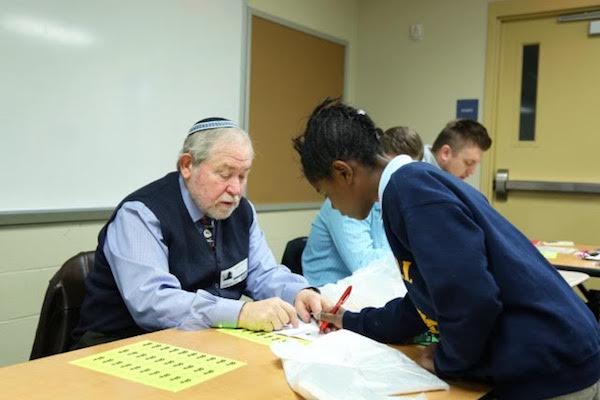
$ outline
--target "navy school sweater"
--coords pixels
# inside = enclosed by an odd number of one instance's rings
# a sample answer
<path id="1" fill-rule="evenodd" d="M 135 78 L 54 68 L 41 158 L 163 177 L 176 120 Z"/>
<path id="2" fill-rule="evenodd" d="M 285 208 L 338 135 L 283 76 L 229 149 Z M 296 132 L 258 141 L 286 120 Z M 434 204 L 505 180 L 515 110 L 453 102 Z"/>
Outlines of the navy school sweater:
<path id="1" fill-rule="evenodd" d="M 385 231 L 408 290 L 406 298 L 393 300 L 381 309 L 368 308 L 359 313 L 344 313 L 344 327 L 383 342 L 400 342 L 428 329 L 440 334 L 440 343 L 434 357 L 436 373 L 442 377 L 484 380 L 494 385 L 499 398 L 514 399 L 540 399 L 578 391 L 600 380 L 600 328 L 593 315 L 564 280 L 522 233 L 492 208 L 483 195 L 462 181 L 425 163 L 415 162 L 401 167 L 393 174 L 384 191 L 382 202 Z"/>

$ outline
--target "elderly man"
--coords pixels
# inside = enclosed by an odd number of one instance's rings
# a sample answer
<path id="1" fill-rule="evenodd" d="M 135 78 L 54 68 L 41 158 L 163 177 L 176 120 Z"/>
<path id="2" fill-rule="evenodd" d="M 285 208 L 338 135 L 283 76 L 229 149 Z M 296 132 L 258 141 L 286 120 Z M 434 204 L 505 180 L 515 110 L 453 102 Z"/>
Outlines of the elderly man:
<path id="1" fill-rule="evenodd" d="M 86 294 L 79 323 L 73 334 L 79 348 L 155 330 L 173 327 L 196 329 L 211 327 L 239 327 L 255 330 L 275 331 L 287 324 L 297 325 L 297 314 L 308 323 L 311 313 L 319 313 L 323 307 L 321 296 L 310 287 L 304 278 L 277 264 L 260 229 L 253 206 L 243 195 L 254 154 L 249 135 L 231 121 L 220 118 L 209 118 L 198 122 L 190 130 L 178 158 L 177 170 L 127 196 L 117 207 L 113 215 L 100 232 L 94 269 L 86 278 Z M 252 303 L 240 300 L 242 293 L 256 300 Z"/>
<path id="2" fill-rule="evenodd" d="M 476 166 L 480 163 L 483 152 L 487 151 L 491 147 L 492 141 L 485 127 L 476 121 L 466 119 L 452 121 L 447 124 L 435 140 L 433 146 L 425 146 L 423 161 L 433 165 L 461 179 L 465 179 L 474 173 Z"/>

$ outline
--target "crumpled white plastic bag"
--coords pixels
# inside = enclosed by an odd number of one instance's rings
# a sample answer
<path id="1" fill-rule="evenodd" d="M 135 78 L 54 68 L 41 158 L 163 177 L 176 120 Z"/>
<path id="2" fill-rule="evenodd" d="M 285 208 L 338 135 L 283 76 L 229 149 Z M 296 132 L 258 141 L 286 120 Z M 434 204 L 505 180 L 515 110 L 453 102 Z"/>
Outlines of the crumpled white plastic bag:
<path id="1" fill-rule="evenodd" d="M 308 345 L 303 345 L 295 341 L 271 344 L 271 349 L 276 356 L 281 359 L 288 383 L 294 391 L 306 399 L 333 400 L 349 399 L 366 400 L 399 399 L 388 395 L 396 394 L 413 393 L 432 390 L 448 390 L 449 386 L 437 377 L 421 367 L 401 352 L 348 330 L 339 330 L 323 336 Z M 410 399 L 424 399 L 424 396 L 411 396 Z"/>
<path id="2" fill-rule="evenodd" d="M 390 256 L 372 262 L 368 265 L 358 270 L 353 274 L 340 280 L 334 284 L 327 284 L 320 288 L 321 294 L 333 304 L 335 304 L 343 292 L 349 285 L 353 286 L 352 292 L 343 307 L 348 310 L 357 312 L 366 307 L 381 307 L 391 300 L 396 298 L 405 296 L 407 290 L 402 279 L 398 266 L 394 258 Z"/>

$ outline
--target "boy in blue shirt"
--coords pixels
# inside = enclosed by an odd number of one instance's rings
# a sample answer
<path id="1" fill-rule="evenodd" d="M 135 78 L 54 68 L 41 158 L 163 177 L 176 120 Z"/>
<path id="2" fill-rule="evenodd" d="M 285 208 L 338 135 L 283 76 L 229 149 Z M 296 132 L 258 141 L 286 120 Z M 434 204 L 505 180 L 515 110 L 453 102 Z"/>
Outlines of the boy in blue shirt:
<path id="1" fill-rule="evenodd" d="M 547 399 L 552 398 L 597 400 L 600 396 L 600 328 L 593 315 L 557 272 L 523 234 L 493 209 L 482 194 L 455 177 L 425 163 L 419 163 L 402 154 L 391 160 L 383 155 L 373 120 L 353 108 L 332 100 L 325 100 L 311 115 L 304 134 L 293 141 L 300 156 L 305 176 L 316 190 L 330 199 L 333 206 L 343 214 L 356 218 L 365 218 L 376 200 L 381 202 L 386 235 L 399 266 L 409 293 L 403 298 L 394 299 L 380 309 L 369 308 L 357 313 L 340 311 L 334 315 L 324 313 L 321 319 L 384 342 L 400 342 L 427 330 L 440 334 L 440 344 L 433 347 L 419 363 L 442 377 L 482 380 L 494 385 L 496 396 L 501 399 Z"/>

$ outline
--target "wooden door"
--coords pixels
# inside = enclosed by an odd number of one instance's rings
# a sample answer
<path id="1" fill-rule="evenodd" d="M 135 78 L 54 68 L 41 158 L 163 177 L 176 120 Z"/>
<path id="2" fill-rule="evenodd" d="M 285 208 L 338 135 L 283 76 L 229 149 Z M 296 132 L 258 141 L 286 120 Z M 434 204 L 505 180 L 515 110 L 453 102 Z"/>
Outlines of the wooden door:
<path id="1" fill-rule="evenodd" d="M 492 168 L 486 169 L 495 176 L 498 170 L 508 170 L 508 182 L 584 183 L 600 185 L 600 37 L 588 36 L 589 21 L 559 22 L 557 14 L 504 21 L 501 26 L 498 71 L 498 81 L 492 130 L 495 138 L 492 150 Z M 504 199 L 498 193 L 491 197 L 494 207 L 531 238 L 572 240 L 579 243 L 600 243 L 600 194 L 567 193 L 555 191 L 509 190 Z M 502 181 L 496 181 L 496 188 L 503 188 Z"/>

